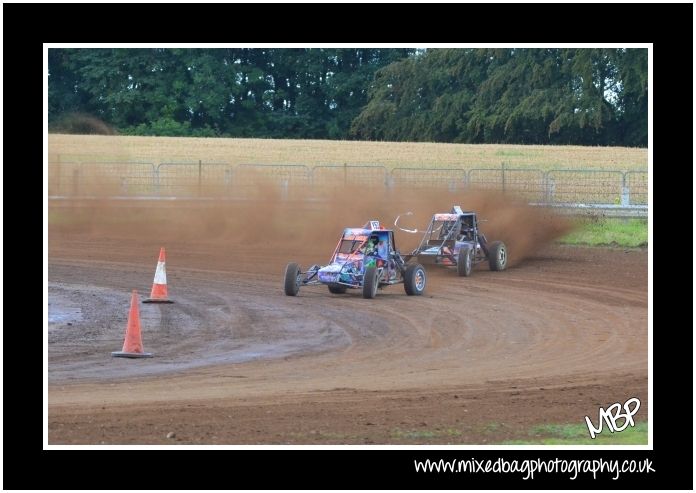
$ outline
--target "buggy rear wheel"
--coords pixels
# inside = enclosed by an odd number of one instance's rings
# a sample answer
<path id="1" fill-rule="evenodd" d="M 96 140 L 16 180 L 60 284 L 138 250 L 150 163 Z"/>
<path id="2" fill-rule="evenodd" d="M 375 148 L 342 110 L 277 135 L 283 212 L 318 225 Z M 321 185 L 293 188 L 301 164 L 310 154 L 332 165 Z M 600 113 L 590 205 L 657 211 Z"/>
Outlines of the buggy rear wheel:
<path id="1" fill-rule="evenodd" d="M 507 249 L 505 245 L 502 241 L 495 241 L 490 244 L 489 249 L 489 262 L 490 270 L 495 271 L 501 271 L 505 269 L 507 265 Z"/>
<path id="2" fill-rule="evenodd" d="M 342 294 L 346 293 L 347 289 L 347 286 L 342 285 L 338 284 L 329 284 L 328 286 L 328 290 L 333 294 Z"/>
<path id="3" fill-rule="evenodd" d="M 457 271 L 459 276 L 467 277 L 471 276 L 472 270 L 472 260 L 471 249 L 467 247 L 462 247 L 458 255 L 457 262 Z"/>
<path id="4" fill-rule="evenodd" d="M 370 266 L 365 269 L 364 279 L 363 286 L 363 297 L 367 299 L 371 299 L 375 297 L 377 293 L 378 284 L 378 272 L 376 266 Z"/>
<path id="5" fill-rule="evenodd" d="M 285 272 L 284 283 L 284 291 L 287 296 L 295 296 L 299 293 L 300 277 L 300 266 L 296 263 L 289 263 L 286 268 Z"/>
<path id="6" fill-rule="evenodd" d="M 419 264 L 413 264 L 408 266 L 404 275 L 404 288 L 407 295 L 419 295 L 423 294 L 427 279 L 423 266 Z"/>

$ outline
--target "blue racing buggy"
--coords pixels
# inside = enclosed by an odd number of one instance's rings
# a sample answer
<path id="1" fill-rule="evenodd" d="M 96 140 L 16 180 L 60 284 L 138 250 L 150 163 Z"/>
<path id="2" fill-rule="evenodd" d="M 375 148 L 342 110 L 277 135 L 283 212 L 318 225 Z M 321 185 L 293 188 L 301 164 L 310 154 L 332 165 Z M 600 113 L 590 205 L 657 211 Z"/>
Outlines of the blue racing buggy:
<path id="1" fill-rule="evenodd" d="M 403 283 L 405 291 L 408 295 L 422 295 L 426 285 L 426 270 L 418 263 L 407 263 L 395 247 L 393 231 L 382 228 L 377 220 L 371 220 L 361 228 L 346 228 L 333 253 L 328 265 L 322 267 L 316 263 L 303 273 L 298 263 L 289 263 L 286 268 L 284 279 L 284 293 L 289 296 L 296 296 L 301 286 L 326 285 L 332 294 L 343 294 L 349 289 L 361 289 L 364 298 L 375 298 L 378 288 L 395 284 Z"/>

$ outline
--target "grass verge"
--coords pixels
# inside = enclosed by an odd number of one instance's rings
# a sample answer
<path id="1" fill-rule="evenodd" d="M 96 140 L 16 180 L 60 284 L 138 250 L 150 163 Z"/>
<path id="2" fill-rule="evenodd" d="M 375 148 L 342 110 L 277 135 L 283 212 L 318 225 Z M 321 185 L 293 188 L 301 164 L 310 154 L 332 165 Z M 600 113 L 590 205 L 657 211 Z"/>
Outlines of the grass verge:
<path id="1" fill-rule="evenodd" d="M 648 426 L 646 422 L 639 422 L 633 427 L 629 426 L 624 431 L 611 433 L 606 428 L 594 439 L 590 438 L 586 424 L 557 424 L 541 425 L 531 428 L 528 433 L 529 438 L 525 438 L 501 442 L 507 445 L 525 445 L 529 444 L 554 445 L 646 445 L 648 441 Z"/>
<path id="2" fill-rule="evenodd" d="M 647 220 L 640 219 L 603 218 L 601 219 L 586 219 L 578 220 L 576 227 L 573 232 L 561 238 L 559 242 L 563 244 L 576 245 L 629 247 L 644 247 L 648 245 L 648 227 Z"/>

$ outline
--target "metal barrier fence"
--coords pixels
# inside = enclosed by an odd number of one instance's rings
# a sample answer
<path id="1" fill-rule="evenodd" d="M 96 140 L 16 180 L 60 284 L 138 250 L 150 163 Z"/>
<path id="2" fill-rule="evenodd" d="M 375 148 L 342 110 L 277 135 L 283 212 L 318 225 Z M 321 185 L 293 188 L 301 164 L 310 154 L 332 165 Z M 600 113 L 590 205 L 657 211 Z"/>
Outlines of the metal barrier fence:
<path id="1" fill-rule="evenodd" d="M 73 196 L 77 197 L 91 194 L 133 196 L 145 195 L 153 192 L 157 174 L 153 163 L 134 161 L 90 161 L 64 160 L 48 164 L 48 190 L 49 196 Z"/>
<path id="2" fill-rule="evenodd" d="M 623 188 L 625 193 L 623 197 L 622 204 L 627 205 L 648 205 L 648 173 L 641 171 L 629 171 L 624 174 Z"/>
<path id="3" fill-rule="evenodd" d="M 310 188 L 312 179 L 312 169 L 305 165 L 297 164 L 288 165 L 274 164 L 255 165 L 251 164 L 240 164 L 235 171 L 234 196 L 238 198 L 271 197 L 276 194 L 283 200 L 287 199 L 293 194 L 298 194 Z"/>
<path id="4" fill-rule="evenodd" d="M 392 179 L 391 184 L 398 186 L 404 186 L 416 188 L 428 188 L 447 187 L 448 190 L 453 191 L 466 189 L 467 183 L 467 175 L 465 169 L 453 168 L 394 168 L 391 173 Z"/>
<path id="5" fill-rule="evenodd" d="M 568 204 L 602 204 L 628 208 L 648 205 L 648 172 L 642 171 L 571 169 L 553 169 L 545 171 L 539 169 L 501 168 L 409 168 L 397 167 L 390 170 L 380 165 L 319 165 L 312 167 L 300 164 L 237 164 L 198 161 L 153 163 L 136 161 L 118 161 L 76 160 L 72 156 L 70 161 L 61 160 L 50 162 L 48 168 L 49 196 L 83 197 L 92 195 L 170 197 L 217 197 L 246 198 L 268 193 L 270 188 L 282 198 L 287 198 L 294 193 L 301 193 L 303 197 L 319 197 L 328 191 L 347 186 L 378 188 L 434 188 L 452 191 L 477 190 L 499 191 L 523 197 L 531 202 L 557 205 Z"/>
<path id="6" fill-rule="evenodd" d="M 587 170 L 552 170 L 547 173 L 547 202 L 554 203 L 593 203 L 616 204 L 621 203 L 623 173 L 619 171 Z"/>
<path id="7" fill-rule="evenodd" d="M 197 161 L 199 162 L 165 162 L 157 165 L 155 179 L 156 187 L 155 194 L 161 196 L 193 197 L 226 195 L 231 192 L 234 181 L 234 169 L 229 163 Z"/>
<path id="8" fill-rule="evenodd" d="M 542 200 L 547 197 L 545 182 L 546 183 L 545 175 L 543 171 L 536 169 L 511 169 L 507 168 L 493 169 L 474 168 L 469 170 L 467 176 L 467 181 L 470 188 L 488 190 L 507 192 L 513 193 L 528 200 L 535 201 Z"/>
<path id="9" fill-rule="evenodd" d="M 353 185 L 365 187 L 389 187 L 389 174 L 386 167 L 379 165 L 345 165 L 318 165 L 313 168 L 311 174 L 311 180 L 312 186 L 326 188 L 339 188 L 344 186 Z"/>

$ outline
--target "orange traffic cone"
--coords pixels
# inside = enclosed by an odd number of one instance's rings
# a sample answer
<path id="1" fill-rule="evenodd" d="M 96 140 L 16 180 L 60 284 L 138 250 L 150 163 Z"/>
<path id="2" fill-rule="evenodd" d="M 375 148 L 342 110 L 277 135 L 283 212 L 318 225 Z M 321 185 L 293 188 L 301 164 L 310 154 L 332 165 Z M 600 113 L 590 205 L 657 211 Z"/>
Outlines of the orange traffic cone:
<path id="1" fill-rule="evenodd" d="M 161 247 L 155 275 L 151 292 L 150 298 L 143 300 L 143 303 L 172 303 L 174 302 L 168 299 L 165 262 L 165 251 L 164 247 Z"/>
<path id="2" fill-rule="evenodd" d="M 147 353 L 143 352 L 139 314 L 137 290 L 132 291 L 131 303 L 124 342 L 122 350 L 110 353 L 114 357 L 141 358 L 148 357 L 152 357 L 152 353 Z"/>

